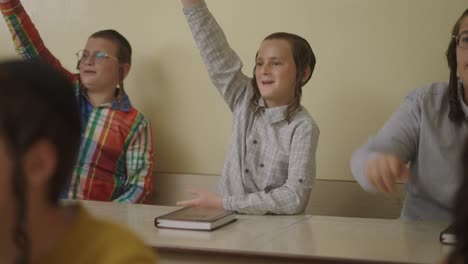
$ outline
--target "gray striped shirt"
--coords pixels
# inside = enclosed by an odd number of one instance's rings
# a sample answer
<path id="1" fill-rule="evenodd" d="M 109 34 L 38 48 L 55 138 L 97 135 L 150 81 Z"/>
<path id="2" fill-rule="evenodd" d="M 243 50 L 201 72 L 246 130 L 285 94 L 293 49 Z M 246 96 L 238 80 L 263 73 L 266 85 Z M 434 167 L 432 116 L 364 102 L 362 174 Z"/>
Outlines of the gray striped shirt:
<path id="1" fill-rule="evenodd" d="M 315 176 L 315 153 L 318 141 L 319 131 L 317 124 L 303 106 L 289 124 L 286 120 L 285 111 L 287 106 L 272 108 L 262 107 L 260 111 L 255 114 L 249 109 L 249 102 L 253 93 L 252 80 L 243 74 L 241 60 L 229 45 L 223 32 L 207 8 L 205 2 L 196 5 L 183 10 L 212 82 L 216 87 L 225 100 L 233 114 L 233 124 L 231 141 L 218 187 L 218 191 L 223 197 L 224 208 L 230 210 L 236 210 L 241 213 L 254 214 L 293 214 L 302 213 L 307 205 Z M 258 103 L 263 105 L 263 99 Z"/>
<path id="2" fill-rule="evenodd" d="M 370 185 L 364 174 L 366 163 L 373 153 L 390 153 L 395 154 L 410 165 L 410 179 L 406 186 L 406 196 L 400 218 L 407 220 L 425 220 L 434 221 L 439 220 L 446 221 L 451 219 L 450 212 L 455 193 L 460 183 L 461 163 L 461 153 L 467 133 L 467 121 L 458 126 L 448 118 L 449 108 L 447 83 L 434 83 L 415 90 L 408 95 L 401 106 L 391 117 L 377 135 L 366 144 L 355 152 L 351 160 L 351 167 L 353 175 L 363 188 L 369 191 L 375 191 Z M 460 97 L 466 117 L 468 111 L 463 101 Z"/>

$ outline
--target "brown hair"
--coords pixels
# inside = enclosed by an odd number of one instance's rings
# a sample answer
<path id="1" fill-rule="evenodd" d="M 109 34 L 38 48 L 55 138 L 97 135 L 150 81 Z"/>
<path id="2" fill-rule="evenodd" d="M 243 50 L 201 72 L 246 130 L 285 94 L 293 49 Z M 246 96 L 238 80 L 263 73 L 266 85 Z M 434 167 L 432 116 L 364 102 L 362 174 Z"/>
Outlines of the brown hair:
<path id="1" fill-rule="evenodd" d="M 23 168 L 23 159 L 33 144 L 42 139 L 46 139 L 55 147 L 57 155 L 57 166 L 55 172 L 48 181 L 47 200 L 51 205 L 58 205 L 59 197 L 67 180 L 71 177 L 79 148 L 81 127 L 79 111 L 77 107 L 72 84 L 67 77 L 50 66 L 36 61 L 11 61 L 0 63 L 0 87 L 2 94 L 0 98 L 0 136 L 5 139 L 7 151 L 12 158 L 13 165 L 12 178 L 12 188 L 15 201 L 16 217 L 15 225 L 12 236 L 14 242 L 20 253 L 17 257 L 15 263 L 28 263 L 30 256 L 30 245 L 26 225 L 28 217 L 27 212 L 27 197 L 28 193 Z"/>
<path id="2" fill-rule="evenodd" d="M 132 48 L 128 40 L 121 34 L 115 30 L 111 29 L 107 29 L 109 30 L 104 30 L 98 31 L 92 34 L 89 38 L 100 38 L 108 40 L 112 42 L 116 45 L 118 50 L 117 53 L 117 58 L 120 64 L 119 71 L 119 89 L 120 87 L 119 98 L 125 95 L 124 85 L 123 81 L 124 77 L 124 73 L 122 64 L 130 64 L 131 66 L 132 60 Z"/>
<path id="3" fill-rule="evenodd" d="M 460 161 L 462 170 L 461 180 L 461 184 L 459 188 L 455 197 L 453 210 L 452 211 L 454 219 L 454 232 L 456 235 L 456 244 L 452 252 L 448 258 L 448 263 L 453 264 L 468 263 L 468 210 L 467 206 L 468 200 L 468 135 L 465 140 L 464 147 L 462 152 Z"/>
<path id="4" fill-rule="evenodd" d="M 449 119 L 453 122 L 459 124 L 465 119 L 464 113 L 460 102 L 458 90 L 457 62 L 456 53 L 457 45 L 455 37 L 459 34 L 460 26 L 461 22 L 463 18 L 468 17 L 468 10 L 467 8 L 457 21 L 452 30 L 452 37 L 449 43 L 448 48 L 446 54 L 448 65 L 450 72 L 448 88 L 449 106 L 450 104 Z"/>

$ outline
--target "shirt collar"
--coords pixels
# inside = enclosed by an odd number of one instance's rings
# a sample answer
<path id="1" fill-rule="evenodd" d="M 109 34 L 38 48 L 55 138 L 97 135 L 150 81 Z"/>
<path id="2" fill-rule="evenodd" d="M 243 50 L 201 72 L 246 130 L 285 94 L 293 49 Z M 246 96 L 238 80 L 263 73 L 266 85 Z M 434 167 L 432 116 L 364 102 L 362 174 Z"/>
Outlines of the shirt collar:
<path id="1" fill-rule="evenodd" d="M 97 107 L 104 108 L 110 108 L 114 110 L 119 110 L 125 112 L 129 112 L 131 107 L 131 103 L 129 98 L 127 94 L 125 94 L 121 96 L 119 96 L 120 89 L 116 89 L 115 98 L 114 102 L 105 103 Z M 80 92 L 82 96 L 86 98 L 87 99 L 89 103 L 89 97 L 88 97 L 86 89 L 84 88 L 85 89 L 80 89 Z"/>
<path id="2" fill-rule="evenodd" d="M 286 118 L 287 111 L 288 105 L 284 106 L 275 107 L 269 108 L 266 107 L 263 98 L 260 98 L 258 103 L 259 107 L 259 111 L 262 111 L 263 113 L 264 118 L 271 124 L 285 120 Z"/>

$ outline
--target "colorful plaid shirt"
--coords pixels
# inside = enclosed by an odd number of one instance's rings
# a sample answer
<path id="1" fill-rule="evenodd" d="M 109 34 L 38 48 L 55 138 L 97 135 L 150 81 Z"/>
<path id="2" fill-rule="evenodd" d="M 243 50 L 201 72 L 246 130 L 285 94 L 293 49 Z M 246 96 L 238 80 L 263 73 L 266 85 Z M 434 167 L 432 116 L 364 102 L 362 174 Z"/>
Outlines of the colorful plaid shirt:
<path id="1" fill-rule="evenodd" d="M 80 109 L 82 122 L 82 138 L 77 162 L 72 177 L 68 181 L 61 198 L 139 203 L 149 202 L 153 189 L 152 169 L 153 163 L 152 136 L 150 123 L 142 114 L 132 106 L 127 96 L 122 96 L 111 103 L 93 107 L 88 99 L 85 89 L 81 88 L 79 75 L 68 72 L 45 46 L 39 34 L 24 8 L 18 0 L 13 0 L 4 4 L 0 4 L 0 9 L 11 32 L 17 53 L 27 60 L 38 59 L 48 62 L 56 67 L 69 77 L 74 83 L 75 91 Z"/>

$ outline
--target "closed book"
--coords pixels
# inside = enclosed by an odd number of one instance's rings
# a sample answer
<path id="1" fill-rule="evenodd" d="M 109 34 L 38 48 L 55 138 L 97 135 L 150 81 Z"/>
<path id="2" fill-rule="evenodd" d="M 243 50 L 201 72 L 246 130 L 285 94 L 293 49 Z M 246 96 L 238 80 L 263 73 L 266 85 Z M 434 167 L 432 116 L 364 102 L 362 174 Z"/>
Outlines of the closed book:
<path id="1" fill-rule="evenodd" d="M 454 231 L 454 225 L 452 224 L 449 226 L 441 232 L 440 237 L 440 242 L 444 244 L 451 245 L 455 244 L 456 242 L 456 237 Z"/>
<path id="2" fill-rule="evenodd" d="M 210 231 L 237 220 L 235 212 L 222 209 L 217 209 L 198 207 L 185 207 L 178 210 L 155 218 L 155 226 L 160 228 L 188 229 L 193 230 L 201 230 Z"/>

